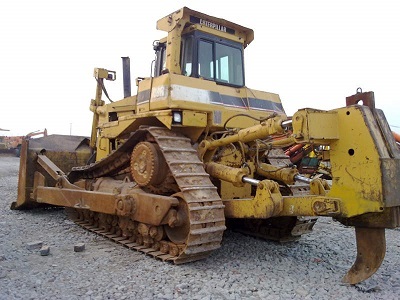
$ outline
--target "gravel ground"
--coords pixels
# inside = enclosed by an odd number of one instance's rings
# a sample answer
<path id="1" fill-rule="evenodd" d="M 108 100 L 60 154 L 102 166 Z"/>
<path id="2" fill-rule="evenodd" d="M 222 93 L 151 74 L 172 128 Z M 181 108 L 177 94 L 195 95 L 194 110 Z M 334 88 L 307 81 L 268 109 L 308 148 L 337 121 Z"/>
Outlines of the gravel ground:
<path id="1" fill-rule="evenodd" d="M 387 230 L 387 253 L 381 268 L 368 280 L 353 286 L 341 283 L 341 278 L 351 266 L 356 255 L 354 229 L 345 227 L 329 218 L 319 218 L 313 233 L 303 236 L 300 241 L 282 244 L 260 240 L 227 230 L 221 248 L 205 260 L 178 266 L 160 261 L 131 250 L 88 232 L 68 220 L 62 209 L 46 209 L 26 211 L 13 211 L 9 209 L 11 202 L 17 198 L 17 181 L 19 158 L 2 155 L 0 162 L 0 299 L 186 299 L 400 299 L 400 230 Z M 39 240 L 50 247 L 50 255 L 41 257 L 39 250 L 27 250 L 27 244 Z M 74 245 L 83 242 L 87 246 L 84 252 L 73 252 Z"/>

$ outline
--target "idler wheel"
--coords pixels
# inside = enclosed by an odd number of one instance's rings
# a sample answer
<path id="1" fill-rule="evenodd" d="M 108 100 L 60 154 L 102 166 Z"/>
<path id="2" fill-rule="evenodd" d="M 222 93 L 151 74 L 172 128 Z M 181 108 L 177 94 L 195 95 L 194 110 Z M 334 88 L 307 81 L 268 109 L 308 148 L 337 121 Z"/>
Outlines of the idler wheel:
<path id="1" fill-rule="evenodd" d="M 143 187 L 150 185 L 159 185 L 166 179 L 168 171 L 168 166 L 165 161 L 164 157 L 159 149 L 158 145 L 148 142 L 139 142 L 134 148 L 132 152 L 131 159 L 131 174 L 134 180 L 138 185 Z"/>
<path id="2" fill-rule="evenodd" d="M 188 237 L 190 233 L 190 228 L 189 209 L 186 202 L 182 199 L 184 198 L 178 196 L 178 194 L 173 195 L 179 199 L 179 204 L 177 208 L 177 216 L 176 221 L 172 224 L 166 225 L 164 226 L 165 232 L 170 240 L 174 243 L 179 244 L 183 244 L 187 242 Z"/>

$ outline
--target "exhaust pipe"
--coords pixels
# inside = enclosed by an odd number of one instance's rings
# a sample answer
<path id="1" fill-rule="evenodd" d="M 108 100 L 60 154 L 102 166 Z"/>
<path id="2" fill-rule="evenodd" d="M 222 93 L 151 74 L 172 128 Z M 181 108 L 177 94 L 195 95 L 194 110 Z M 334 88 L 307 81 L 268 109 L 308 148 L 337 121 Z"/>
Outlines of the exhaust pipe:
<path id="1" fill-rule="evenodd" d="M 124 98 L 126 98 L 131 96 L 131 87 L 130 68 L 130 58 L 128 57 L 120 57 L 122 58 L 123 70 L 123 82 L 124 94 Z"/>

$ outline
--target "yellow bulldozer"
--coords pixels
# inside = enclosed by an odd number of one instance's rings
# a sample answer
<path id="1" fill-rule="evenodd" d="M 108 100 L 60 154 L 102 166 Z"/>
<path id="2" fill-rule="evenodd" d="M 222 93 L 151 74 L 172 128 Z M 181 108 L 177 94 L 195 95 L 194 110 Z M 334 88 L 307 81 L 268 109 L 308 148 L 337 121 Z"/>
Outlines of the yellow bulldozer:
<path id="1" fill-rule="evenodd" d="M 299 110 L 291 117 L 286 115 L 278 94 L 246 88 L 243 58 L 245 49 L 254 39 L 254 30 L 184 7 L 157 21 L 157 29 L 167 32 L 167 36 L 152 45 L 156 55 L 151 76 L 136 78 L 137 93 L 131 94 L 129 57 L 122 57 L 124 94 L 123 100 L 106 103 L 101 96 L 107 96 L 105 81 L 117 79 L 115 72 L 100 68 L 93 70 L 97 84 L 95 98 L 90 103 L 93 119 L 91 138 L 54 135 L 22 142 L 17 202 L 11 205 L 11 209 L 25 209 L 49 205 L 63 206 L 77 224 L 123 245 L 159 259 L 180 264 L 205 258 L 220 247 L 226 227 L 259 237 L 280 241 L 294 240 L 311 231 L 318 217 L 331 217 L 345 225 L 355 227 L 357 246 L 357 258 L 344 278 L 345 283 L 355 284 L 369 278 L 381 265 L 386 252 L 385 229 L 400 226 L 400 152 L 383 112 L 376 108 L 373 92 L 359 92 L 346 98 L 346 106 L 328 111 L 308 108 Z M 292 162 L 288 153 L 296 145 L 306 146 L 318 151 L 324 162 L 324 172 L 303 172 Z"/>

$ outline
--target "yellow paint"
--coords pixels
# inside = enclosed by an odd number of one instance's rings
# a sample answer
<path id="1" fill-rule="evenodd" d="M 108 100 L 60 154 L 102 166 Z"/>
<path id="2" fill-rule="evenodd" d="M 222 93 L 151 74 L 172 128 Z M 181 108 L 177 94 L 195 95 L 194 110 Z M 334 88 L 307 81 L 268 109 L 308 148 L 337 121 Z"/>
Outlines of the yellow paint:
<path id="1" fill-rule="evenodd" d="M 293 126 L 297 141 L 311 143 L 330 145 L 330 157 L 333 178 L 332 183 L 332 189 L 327 193 L 327 197 L 340 199 L 343 217 L 349 217 L 369 212 L 379 212 L 383 210 L 384 202 L 382 190 L 381 156 L 388 156 L 387 150 L 371 111 L 366 106 L 352 106 L 329 111 L 301 110 L 293 116 Z"/>
<path id="2" fill-rule="evenodd" d="M 224 201 L 225 209 L 225 216 L 229 218 L 268 218 L 279 214 L 283 208 L 283 200 L 282 196 L 279 191 L 278 183 L 268 180 L 262 180 L 258 185 L 255 197 L 250 200 L 246 199 L 232 200 Z"/>
<path id="3" fill-rule="evenodd" d="M 203 127 L 203 128 L 207 126 L 207 113 L 201 112 L 197 112 L 185 110 L 181 113 L 183 113 L 183 120 L 182 125 L 184 126 L 199 127 Z"/>
<path id="4" fill-rule="evenodd" d="M 251 194 L 251 185 L 247 184 L 241 187 L 237 187 L 232 184 L 232 183 L 225 181 L 221 180 L 220 194 L 221 198 L 225 201 L 229 200 L 242 199 L 246 199 L 248 200 L 253 198 Z"/>

